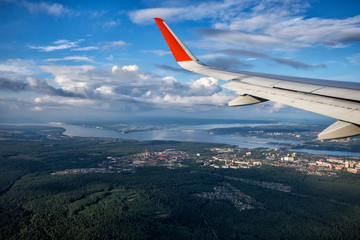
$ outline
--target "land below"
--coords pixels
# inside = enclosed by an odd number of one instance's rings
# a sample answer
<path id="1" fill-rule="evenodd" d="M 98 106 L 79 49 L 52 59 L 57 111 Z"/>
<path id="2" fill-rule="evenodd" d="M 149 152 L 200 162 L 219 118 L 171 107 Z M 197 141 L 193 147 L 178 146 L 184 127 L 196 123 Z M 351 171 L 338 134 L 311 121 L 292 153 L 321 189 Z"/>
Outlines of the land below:
<path id="1" fill-rule="evenodd" d="M 360 159 L 356 157 L 335 157 L 294 152 L 283 149 L 246 149 L 223 144 L 165 141 L 141 141 L 105 138 L 91 138 L 71 137 L 63 135 L 64 129 L 53 127 L 6 126 L 0 128 L 0 239 L 233 239 L 357 239 L 360 233 L 360 176 L 358 172 Z"/>

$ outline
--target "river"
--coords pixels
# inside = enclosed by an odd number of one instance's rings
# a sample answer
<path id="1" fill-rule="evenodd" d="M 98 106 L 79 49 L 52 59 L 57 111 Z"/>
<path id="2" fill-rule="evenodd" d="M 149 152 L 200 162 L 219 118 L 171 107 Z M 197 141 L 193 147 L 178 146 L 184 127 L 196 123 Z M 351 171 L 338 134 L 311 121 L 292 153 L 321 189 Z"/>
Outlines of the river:
<path id="1" fill-rule="evenodd" d="M 141 131 L 132 132 L 123 134 L 119 132 L 108 130 L 94 128 L 90 128 L 76 125 L 60 124 L 62 125 L 55 125 L 66 129 L 64 134 L 69 136 L 92 137 L 100 137 L 113 138 L 132 139 L 141 141 L 148 140 L 160 140 L 183 141 L 203 142 L 220 143 L 235 145 L 244 148 L 279 148 L 287 144 L 299 143 L 299 141 L 274 139 L 268 139 L 252 137 L 247 137 L 224 135 L 210 134 L 205 131 L 207 130 L 217 128 L 223 128 L 245 126 L 265 125 L 263 124 L 212 124 L 190 125 L 182 125 L 175 127 L 161 130 Z M 316 154 L 323 154 L 341 156 L 349 156 L 360 157 L 360 153 L 352 152 L 330 151 L 322 150 L 300 149 L 291 151 L 301 151 Z"/>

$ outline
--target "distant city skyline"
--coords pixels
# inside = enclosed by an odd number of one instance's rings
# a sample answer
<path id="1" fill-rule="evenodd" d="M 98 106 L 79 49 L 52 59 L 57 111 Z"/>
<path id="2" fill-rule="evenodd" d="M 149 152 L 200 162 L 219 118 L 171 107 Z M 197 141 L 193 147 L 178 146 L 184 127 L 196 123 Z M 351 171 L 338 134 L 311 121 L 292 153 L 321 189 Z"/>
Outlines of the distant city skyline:
<path id="1" fill-rule="evenodd" d="M 360 1 L 283 1 L 269 0 L 177 1 L 169 0 L 160 2 L 151 0 L 132 1 L 56 1 L 0 0 L 0 116 L 2 122 L 23 121 L 122 120 L 149 117 L 177 117 L 250 119 L 319 119 L 328 120 L 328 118 L 279 104 L 268 102 L 246 107 L 229 108 L 226 103 L 237 97 L 236 93 L 220 88 L 224 81 L 185 72 L 177 65 L 153 19 L 157 17 L 163 18 L 187 45 L 194 54 L 205 63 L 230 68 L 258 72 L 346 81 L 360 82 Z"/>

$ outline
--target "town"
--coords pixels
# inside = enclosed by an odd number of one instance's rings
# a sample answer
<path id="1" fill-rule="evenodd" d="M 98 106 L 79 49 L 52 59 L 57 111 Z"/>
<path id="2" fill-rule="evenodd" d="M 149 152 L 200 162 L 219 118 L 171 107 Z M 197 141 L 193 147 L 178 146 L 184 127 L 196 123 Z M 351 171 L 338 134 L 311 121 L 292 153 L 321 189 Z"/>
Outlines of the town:
<path id="1" fill-rule="evenodd" d="M 250 168 L 259 167 L 263 165 L 268 165 L 294 168 L 299 171 L 311 175 L 335 175 L 339 171 L 347 171 L 354 174 L 360 172 L 360 162 L 358 157 L 337 157 L 322 155 L 311 154 L 300 152 L 294 152 L 284 151 L 276 148 L 274 149 L 257 149 L 245 151 L 240 148 L 211 148 L 208 150 L 215 153 L 212 159 L 207 159 L 197 160 L 198 162 L 202 162 L 204 166 L 208 166 L 216 168 L 231 168 L 235 169 L 240 168 Z"/>
<path id="2" fill-rule="evenodd" d="M 287 167 L 294 168 L 298 171 L 310 175 L 329 175 L 327 176 L 335 175 L 341 171 L 345 171 L 355 174 L 360 173 L 360 159 L 357 157 L 351 157 L 319 155 L 300 152 L 291 152 L 278 149 L 255 149 L 233 148 L 207 148 L 200 153 L 196 153 L 190 154 L 183 151 L 179 151 L 172 149 L 166 149 L 160 152 L 150 152 L 146 150 L 142 153 L 120 157 L 116 156 L 109 156 L 96 168 L 69 169 L 57 172 L 57 174 L 80 173 L 100 172 L 101 173 L 113 173 L 126 171 L 130 172 L 139 167 L 152 166 L 160 166 L 172 169 L 183 167 L 188 167 L 190 163 L 203 167 L 230 169 L 244 169 L 257 168 L 266 165 L 278 167 Z"/>
<path id="3" fill-rule="evenodd" d="M 99 168 L 90 168 L 72 169 L 68 169 L 64 171 L 59 171 L 55 174 L 81 173 L 91 173 L 95 172 L 106 173 L 129 172 L 133 171 L 136 167 L 153 166 L 159 166 L 166 167 L 172 169 L 188 166 L 182 162 L 189 159 L 189 154 L 181 151 L 176 151 L 172 149 L 167 149 L 161 152 L 148 152 L 147 150 L 143 153 L 133 155 L 125 156 L 120 157 L 108 156 L 106 160 L 99 164 Z"/>

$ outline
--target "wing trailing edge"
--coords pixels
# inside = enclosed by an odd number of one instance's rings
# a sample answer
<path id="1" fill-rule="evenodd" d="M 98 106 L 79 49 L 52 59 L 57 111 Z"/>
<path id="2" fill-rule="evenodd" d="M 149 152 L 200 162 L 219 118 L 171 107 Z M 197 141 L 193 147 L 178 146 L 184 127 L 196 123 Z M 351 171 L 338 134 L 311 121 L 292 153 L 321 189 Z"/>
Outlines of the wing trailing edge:
<path id="1" fill-rule="evenodd" d="M 230 82 L 222 86 L 238 93 L 239 97 L 229 102 L 228 106 L 240 106 L 260 103 L 269 100 L 334 118 L 340 119 L 318 135 L 319 139 L 327 139 L 342 138 L 351 136 L 360 135 L 360 83 L 303 78 L 270 74 L 241 71 L 235 71 L 208 66 L 199 61 L 161 18 L 154 18 L 178 64 L 185 69 L 200 74 L 224 80 Z"/>

